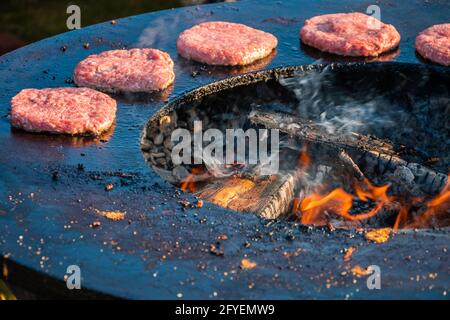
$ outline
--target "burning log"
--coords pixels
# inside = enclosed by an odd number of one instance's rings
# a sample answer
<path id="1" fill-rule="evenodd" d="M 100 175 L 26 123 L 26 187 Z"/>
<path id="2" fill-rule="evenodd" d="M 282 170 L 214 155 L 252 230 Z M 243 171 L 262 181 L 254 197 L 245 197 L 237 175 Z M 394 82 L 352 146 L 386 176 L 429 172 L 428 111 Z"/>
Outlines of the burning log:
<path id="1" fill-rule="evenodd" d="M 351 148 L 367 151 L 377 150 L 382 151 L 387 154 L 395 154 L 392 144 L 378 138 L 371 136 L 367 136 L 352 132 L 350 135 L 344 135 L 330 134 L 326 132 L 323 127 L 310 121 L 282 113 L 257 110 L 253 110 L 249 115 L 250 121 L 255 124 L 264 126 L 271 129 L 277 129 L 289 135 L 297 137 L 303 140 L 328 144 L 334 147 Z"/>
<path id="2" fill-rule="evenodd" d="M 198 197 L 210 201 L 223 207 L 238 211 L 253 213 L 267 219 L 275 219 L 286 215 L 290 210 L 291 203 L 294 197 L 295 190 L 298 180 L 298 175 L 294 172 L 277 174 L 264 177 L 246 177 L 243 175 L 236 175 L 222 179 L 218 179 L 193 193 Z"/>
<path id="3" fill-rule="evenodd" d="M 347 165 L 352 167 L 357 177 L 361 178 L 365 176 L 364 173 L 386 176 L 393 178 L 413 194 L 424 192 L 430 194 L 434 194 L 438 192 L 443 188 L 447 181 L 447 175 L 436 172 L 420 164 L 406 161 L 400 158 L 396 153 L 392 145 L 378 138 L 355 133 L 348 135 L 332 135 L 327 133 L 321 126 L 300 118 L 280 113 L 256 110 L 253 110 L 249 116 L 250 121 L 255 124 L 264 126 L 271 129 L 277 129 L 292 136 L 305 140 L 314 142 L 323 143 L 329 146 L 337 152 L 337 156 Z M 342 148 L 346 151 L 342 154 Z"/>
<path id="4" fill-rule="evenodd" d="M 288 174 L 281 179 L 277 179 L 279 180 L 270 187 L 274 192 L 267 190 L 267 197 L 263 198 L 260 204 L 258 204 L 257 213 L 261 216 L 268 219 L 273 219 L 277 218 L 282 215 L 286 215 L 290 208 L 292 200 L 294 197 L 295 188 L 297 183 L 297 175 Z"/>

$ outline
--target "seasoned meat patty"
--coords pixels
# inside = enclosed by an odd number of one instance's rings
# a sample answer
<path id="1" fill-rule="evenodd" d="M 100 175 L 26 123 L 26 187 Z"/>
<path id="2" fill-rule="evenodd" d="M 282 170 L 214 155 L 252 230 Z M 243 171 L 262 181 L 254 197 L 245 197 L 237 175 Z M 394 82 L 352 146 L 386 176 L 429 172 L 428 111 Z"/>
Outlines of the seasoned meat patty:
<path id="1" fill-rule="evenodd" d="M 434 25 L 426 29 L 419 34 L 416 39 L 416 49 L 420 55 L 432 61 L 446 66 L 450 66 L 450 23 Z"/>
<path id="2" fill-rule="evenodd" d="M 98 135 L 110 128 L 115 121 L 116 113 L 116 101 L 107 95 L 89 88 L 52 88 L 48 89 L 24 89 L 11 100 L 11 123 L 13 127 L 20 128 L 32 132 L 43 132 L 75 135 L 76 134 L 89 134 Z"/>
<path id="3" fill-rule="evenodd" d="M 393 25 L 385 24 L 370 16 L 360 13 L 342 13 L 322 15 L 306 20 L 300 32 L 300 36 L 303 43 L 323 51 L 346 56 L 377 56 L 398 46 L 400 41 L 400 35 Z"/>
<path id="4" fill-rule="evenodd" d="M 173 68 L 174 64 L 169 55 L 165 52 L 155 49 L 145 48 L 143 49 L 119 50 L 108 51 L 95 55 L 91 55 L 77 65 L 74 71 L 74 80 L 77 85 L 81 87 L 88 87 L 108 92 L 145 92 L 163 90 L 173 83 L 175 76 Z"/>
<path id="5" fill-rule="evenodd" d="M 179 54 L 185 58 L 212 65 L 224 65 L 228 66 L 245 65 L 250 64 L 269 55 L 277 47 L 277 38 L 271 34 L 263 31 L 252 28 L 242 24 L 216 21 L 217 22 L 205 22 L 186 30 L 179 35 L 177 42 L 177 47 Z"/>

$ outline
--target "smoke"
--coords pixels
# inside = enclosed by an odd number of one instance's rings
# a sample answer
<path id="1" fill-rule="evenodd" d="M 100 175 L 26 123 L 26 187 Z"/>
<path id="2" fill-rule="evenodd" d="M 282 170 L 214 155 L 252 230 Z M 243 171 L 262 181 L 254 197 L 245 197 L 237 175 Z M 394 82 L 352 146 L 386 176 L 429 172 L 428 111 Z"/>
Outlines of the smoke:
<path id="1" fill-rule="evenodd" d="M 296 111 L 301 118 L 312 120 L 316 124 L 323 127 L 330 134 L 350 135 L 352 133 L 363 133 L 370 129 L 375 131 L 382 123 L 384 128 L 395 125 L 398 111 L 388 110 L 389 102 L 386 97 L 380 95 L 373 90 L 368 89 L 362 77 L 354 86 L 355 95 L 348 95 L 348 88 L 339 88 L 336 84 L 337 80 L 328 65 L 320 72 L 315 71 L 303 76 L 297 76 L 280 79 L 280 83 L 292 91 L 295 95 L 299 102 L 298 106 Z"/>
<path id="2" fill-rule="evenodd" d="M 216 178 L 223 178 L 228 177 L 232 175 L 236 172 L 236 168 L 228 166 L 225 165 L 225 159 L 220 160 L 215 157 L 210 156 L 206 153 L 204 153 L 202 159 L 205 166 L 207 170 L 211 175 L 212 176 Z"/>
<path id="3" fill-rule="evenodd" d="M 174 48 L 176 43 L 173 40 L 174 35 L 177 35 L 184 30 L 194 25 L 211 19 L 211 14 L 210 10 L 204 9 L 201 7 L 190 7 L 185 10 L 176 12 L 170 12 L 170 14 L 163 15 L 159 15 L 150 21 L 149 25 L 144 29 L 139 37 L 135 47 L 171 48 Z"/>
<path id="4" fill-rule="evenodd" d="M 256 130 L 251 128 L 245 131 L 241 129 L 227 129 L 225 136 L 218 129 L 208 129 L 204 134 L 205 137 L 209 132 L 214 133 L 214 142 L 206 146 L 204 145 L 201 154 L 201 159 L 211 176 L 223 178 L 238 173 L 250 172 L 264 176 L 278 173 L 279 167 L 279 153 L 280 149 L 279 134 L 278 130 L 270 130 L 264 129 Z M 209 137 L 205 140 L 210 141 Z"/>
<path id="5" fill-rule="evenodd" d="M 181 20 L 180 14 L 174 14 L 176 15 L 165 16 L 161 16 L 157 17 L 151 21 L 148 27 L 144 29 L 138 39 L 138 41 L 135 46 L 137 47 L 162 48 L 169 46 L 173 46 L 173 35 L 178 33 L 179 29 L 178 25 Z"/>
<path id="6" fill-rule="evenodd" d="M 393 123 L 391 117 L 377 114 L 377 102 L 371 101 L 364 104 L 357 104 L 349 102 L 348 104 L 337 106 L 338 112 L 331 110 L 330 112 L 324 111 L 319 114 L 319 120 L 317 124 L 322 127 L 330 134 L 342 134 L 347 135 L 353 132 L 361 132 L 369 126 L 376 126 L 380 124 L 388 125 Z"/>

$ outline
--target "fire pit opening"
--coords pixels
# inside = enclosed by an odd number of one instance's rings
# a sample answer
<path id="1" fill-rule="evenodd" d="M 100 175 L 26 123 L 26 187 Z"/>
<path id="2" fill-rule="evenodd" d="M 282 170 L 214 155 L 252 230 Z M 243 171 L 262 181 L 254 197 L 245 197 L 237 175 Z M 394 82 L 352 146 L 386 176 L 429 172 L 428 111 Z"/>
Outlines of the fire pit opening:
<path id="1" fill-rule="evenodd" d="M 347 228 L 376 227 L 413 228 L 448 227 L 450 223 L 449 143 L 450 137 L 450 72 L 444 68 L 420 65 L 393 63 L 318 65 L 282 68 L 243 75 L 214 83 L 195 90 L 167 105 L 148 122 L 141 139 L 141 149 L 150 166 L 164 179 L 200 198 L 233 210 L 252 213 L 268 219 L 285 218 L 307 225 Z"/>

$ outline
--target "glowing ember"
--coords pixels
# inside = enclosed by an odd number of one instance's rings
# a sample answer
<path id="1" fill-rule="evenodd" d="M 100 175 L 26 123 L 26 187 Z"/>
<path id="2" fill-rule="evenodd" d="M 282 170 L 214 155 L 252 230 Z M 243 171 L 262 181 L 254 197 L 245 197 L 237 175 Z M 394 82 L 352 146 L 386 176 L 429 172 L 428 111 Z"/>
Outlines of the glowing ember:
<path id="1" fill-rule="evenodd" d="M 357 250 L 356 247 L 348 247 L 350 248 L 346 249 L 345 254 L 343 258 L 344 263 L 345 262 L 349 262 L 350 261 L 353 254 Z"/>
<path id="2" fill-rule="evenodd" d="M 242 259 L 241 261 L 240 268 L 243 270 L 252 269 L 256 267 L 257 265 L 257 263 L 252 261 L 248 259 Z"/>
<path id="3" fill-rule="evenodd" d="M 370 275 L 372 273 L 367 269 L 369 268 L 364 268 L 359 265 L 357 265 L 351 269 L 352 273 L 356 276 L 359 277 Z"/>
<path id="4" fill-rule="evenodd" d="M 365 238 L 376 243 L 383 243 L 388 241 L 392 230 L 391 228 L 381 228 L 383 229 L 378 229 L 369 231 L 365 233 Z"/>
<path id="5" fill-rule="evenodd" d="M 239 194 L 249 190 L 255 186 L 255 183 L 247 179 L 243 179 L 236 177 L 232 181 L 231 185 L 224 188 L 215 194 L 210 200 L 210 201 L 223 207 L 227 207 L 228 204 Z"/>
<path id="6" fill-rule="evenodd" d="M 94 209 L 95 213 L 104 217 L 111 220 L 116 221 L 124 220 L 126 213 L 127 212 L 113 211 L 104 211 L 96 209 Z"/>

